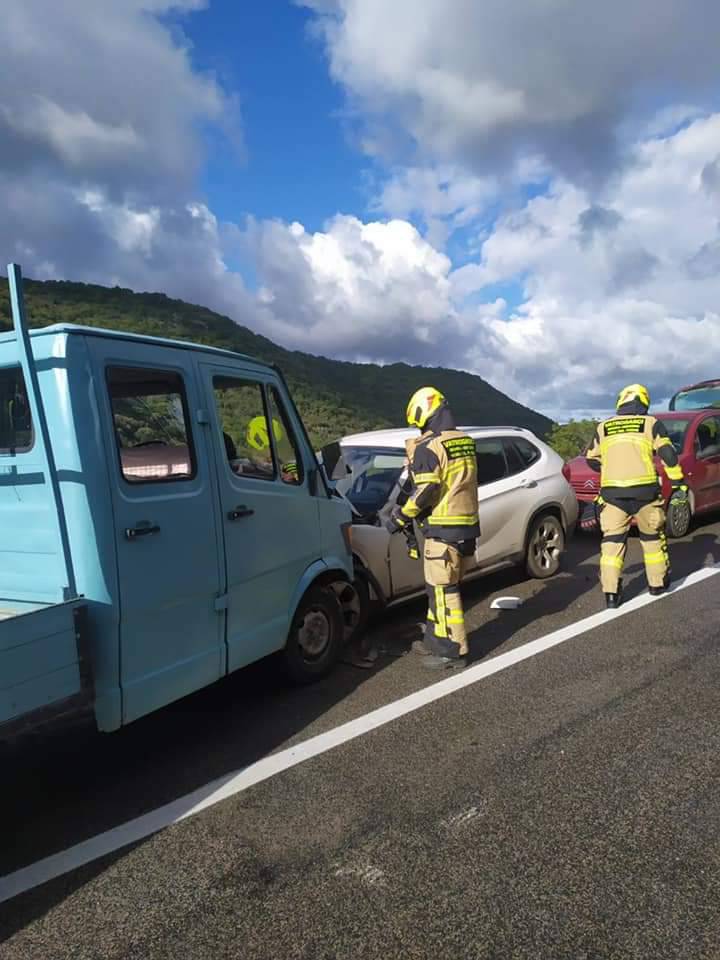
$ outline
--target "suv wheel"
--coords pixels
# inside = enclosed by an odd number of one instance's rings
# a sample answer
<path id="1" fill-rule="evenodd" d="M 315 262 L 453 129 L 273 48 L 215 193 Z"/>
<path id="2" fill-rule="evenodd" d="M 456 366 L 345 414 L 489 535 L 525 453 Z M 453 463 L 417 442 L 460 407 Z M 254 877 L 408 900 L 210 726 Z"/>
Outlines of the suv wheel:
<path id="1" fill-rule="evenodd" d="M 292 681 L 299 684 L 309 683 L 327 674 L 337 662 L 345 642 L 345 628 L 342 605 L 332 585 L 312 587 L 304 596 L 294 617 L 284 652 L 284 662 L 285 672 Z"/>
<path id="2" fill-rule="evenodd" d="M 553 514 L 545 514 L 534 520 L 528 535 L 526 557 L 526 569 L 529 576 L 538 579 L 546 579 L 556 574 L 560 568 L 561 560 L 565 545 L 565 534 L 560 520 Z"/>

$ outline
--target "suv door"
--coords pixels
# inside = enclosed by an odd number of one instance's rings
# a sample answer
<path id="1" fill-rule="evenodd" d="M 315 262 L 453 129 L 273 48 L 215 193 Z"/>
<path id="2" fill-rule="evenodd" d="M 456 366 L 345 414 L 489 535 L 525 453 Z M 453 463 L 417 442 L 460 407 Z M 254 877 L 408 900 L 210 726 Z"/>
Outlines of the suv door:
<path id="1" fill-rule="evenodd" d="M 486 565 L 523 554 L 525 545 L 525 535 L 529 518 L 536 500 L 537 483 L 529 473 L 529 466 L 523 459 L 514 445 L 514 437 L 493 437 L 476 439 L 478 470 L 480 521 L 481 534 L 476 551 L 476 559 L 480 566 Z"/>
<path id="2" fill-rule="evenodd" d="M 306 569 L 321 555 L 318 501 L 311 496 L 308 486 L 309 462 L 298 439 L 300 433 L 270 370 L 243 368 L 230 360 L 201 364 L 204 383 L 212 408 L 211 419 L 225 552 L 225 594 L 229 672 L 282 648 L 288 635 L 290 602 Z"/>
<path id="3" fill-rule="evenodd" d="M 707 416 L 697 424 L 694 448 L 696 462 L 693 473 L 693 486 L 695 493 L 696 509 L 708 509 L 720 506 L 720 416 Z"/>
<path id="4" fill-rule="evenodd" d="M 224 636 L 215 605 L 222 583 L 216 519 L 216 494 L 208 460 L 207 437 L 193 425 L 191 414 L 201 406 L 191 351 L 157 348 L 119 340 L 89 338 L 99 376 L 101 403 L 105 408 L 113 509 L 115 517 L 120 610 L 120 672 L 125 723 L 218 679 L 224 668 Z"/>

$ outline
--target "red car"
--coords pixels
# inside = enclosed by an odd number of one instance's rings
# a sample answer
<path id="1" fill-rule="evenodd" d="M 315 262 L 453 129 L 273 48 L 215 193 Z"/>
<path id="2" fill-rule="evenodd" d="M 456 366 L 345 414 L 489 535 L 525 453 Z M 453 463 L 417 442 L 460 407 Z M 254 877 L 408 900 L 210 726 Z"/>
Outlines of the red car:
<path id="1" fill-rule="evenodd" d="M 714 510 L 720 510 L 720 410 L 705 409 L 667 412 L 652 414 L 663 422 L 676 449 L 689 487 L 689 506 L 674 504 L 668 506 L 667 533 L 669 537 L 682 537 L 689 531 L 693 516 Z M 593 502 L 599 491 L 599 475 L 589 468 L 584 457 L 577 457 L 566 464 L 568 479 L 575 491 L 580 505 L 579 525 L 583 530 L 598 525 Z M 658 457 L 655 464 L 662 479 L 662 491 L 667 503 L 670 496 L 670 485 Z"/>

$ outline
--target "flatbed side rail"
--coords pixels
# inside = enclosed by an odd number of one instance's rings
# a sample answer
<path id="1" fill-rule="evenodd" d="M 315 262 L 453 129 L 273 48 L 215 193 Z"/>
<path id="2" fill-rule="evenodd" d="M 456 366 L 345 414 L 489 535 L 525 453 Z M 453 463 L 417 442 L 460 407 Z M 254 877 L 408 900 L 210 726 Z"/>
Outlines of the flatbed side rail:
<path id="1" fill-rule="evenodd" d="M 25 312 L 22 285 L 22 273 L 19 265 L 10 263 L 7 268 L 14 328 L 16 333 L 21 367 L 23 372 L 32 415 L 37 423 L 43 445 L 48 479 L 52 492 L 56 513 L 67 581 L 63 591 L 66 600 L 75 599 L 78 595 L 66 519 L 42 395 L 40 389 Z"/>

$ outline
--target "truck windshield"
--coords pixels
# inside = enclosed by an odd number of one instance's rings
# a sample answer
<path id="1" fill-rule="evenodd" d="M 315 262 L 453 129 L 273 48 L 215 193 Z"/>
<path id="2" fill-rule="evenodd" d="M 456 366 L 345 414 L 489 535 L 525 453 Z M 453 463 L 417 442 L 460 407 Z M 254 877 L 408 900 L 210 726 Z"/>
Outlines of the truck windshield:
<path id="1" fill-rule="evenodd" d="M 337 482 L 337 488 L 362 515 L 378 513 L 386 503 L 403 469 L 406 454 L 404 450 L 378 449 L 363 447 L 350 447 L 343 446 L 342 450 L 344 462 L 350 471 L 347 477 Z"/>
<path id="2" fill-rule="evenodd" d="M 720 408 L 720 383 L 714 385 L 681 391 L 674 396 L 670 405 L 670 409 L 679 411 Z"/>
<path id="3" fill-rule="evenodd" d="M 30 408 L 24 379 L 20 366 L 0 369 L 0 453 L 13 455 L 27 451 L 33 446 L 33 436 Z"/>
<path id="4" fill-rule="evenodd" d="M 690 423 L 690 419 L 668 418 L 657 416 L 658 421 L 662 422 L 666 429 L 670 439 L 674 447 L 678 453 L 682 452 L 687 431 Z"/>

